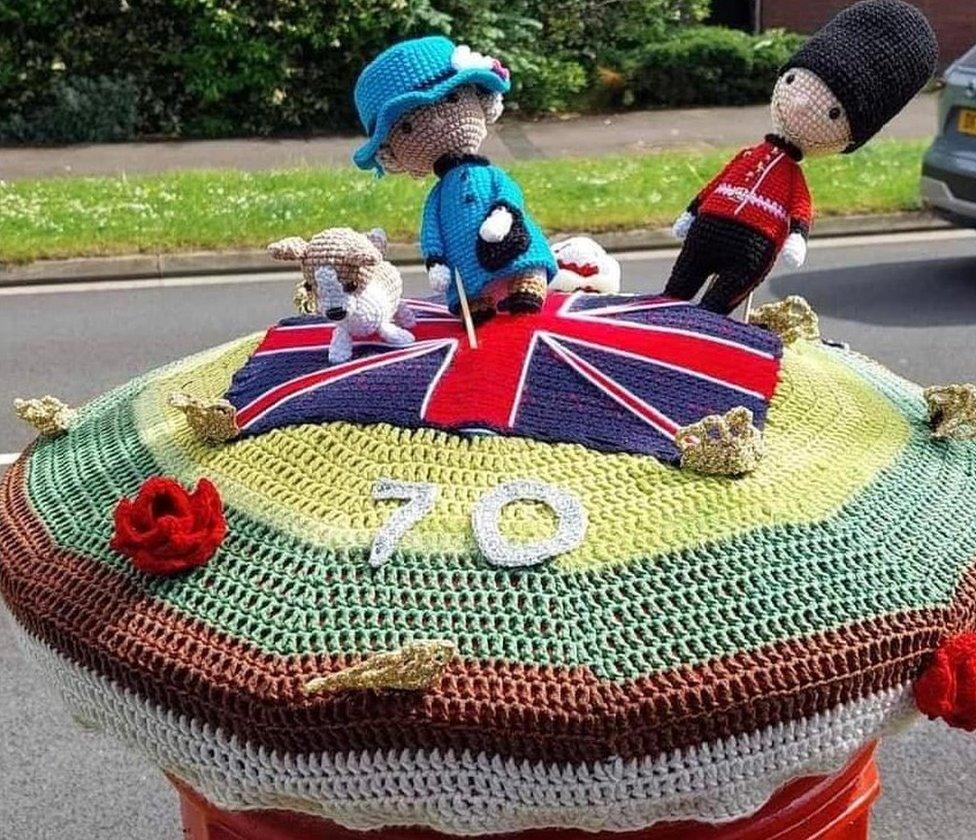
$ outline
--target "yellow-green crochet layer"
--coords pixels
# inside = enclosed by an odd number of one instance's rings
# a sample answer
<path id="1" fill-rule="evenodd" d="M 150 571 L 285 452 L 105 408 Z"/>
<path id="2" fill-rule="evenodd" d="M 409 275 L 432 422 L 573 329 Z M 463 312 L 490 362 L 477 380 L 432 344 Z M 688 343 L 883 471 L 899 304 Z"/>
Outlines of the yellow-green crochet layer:
<path id="1" fill-rule="evenodd" d="M 140 435 L 164 471 L 192 485 L 202 475 L 218 481 L 224 500 L 250 515 L 298 538 L 332 548 L 367 547 L 398 502 L 375 503 L 370 488 L 380 477 L 438 483 L 441 491 L 434 511 L 409 532 L 402 545 L 405 550 L 463 552 L 475 551 L 470 524 L 471 507 L 486 490 L 504 481 L 526 477 L 572 490 L 585 504 L 590 522 L 583 545 L 554 561 L 561 570 L 593 569 L 724 539 L 765 525 L 807 524 L 823 519 L 857 493 L 902 451 L 910 434 L 905 417 L 868 382 L 826 350 L 804 342 L 784 351 L 780 385 L 771 403 L 765 430 L 766 456 L 759 471 L 741 479 L 705 478 L 641 456 L 599 453 L 576 446 L 505 437 L 462 438 L 432 430 L 410 431 L 379 425 L 363 427 L 343 423 L 287 428 L 215 448 L 197 440 L 178 411 L 166 405 L 169 394 L 191 384 L 191 393 L 203 397 L 220 396 L 256 344 L 256 336 L 170 369 L 147 384 L 134 405 Z M 547 508 L 523 502 L 503 509 L 503 532 L 526 541 L 550 533 L 553 525 Z"/>

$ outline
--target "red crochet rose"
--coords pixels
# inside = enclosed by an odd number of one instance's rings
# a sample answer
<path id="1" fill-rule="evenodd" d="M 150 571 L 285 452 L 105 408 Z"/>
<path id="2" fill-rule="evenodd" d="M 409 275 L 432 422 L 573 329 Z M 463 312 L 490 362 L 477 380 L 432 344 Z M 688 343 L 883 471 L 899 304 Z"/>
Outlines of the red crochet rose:
<path id="1" fill-rule="evenodd" d="M 916 704 L 919 710 L 930 718 L 943 718 L 949 725 L 971 731 L 976 730 L 976 633 L 964 633 L 945 640 L 936 651 L 932 661 L 915 683 L 914 690 Z"/>
<path id="2" fill-rule="evenodd" d="M 201 479 L 193 493 L 189 493 L 177 482 L 168 478 L 153 477 L 144 482 L 134 501 L 124 498 L 120 500 L 114 511 L 115 532 L 110 547 L 130 558 L 137 569 L 153 574 L 169 575 L 205 564 L 215 553 L 226 533 L 226 524 L 218 491 L 209 480 Z"/>

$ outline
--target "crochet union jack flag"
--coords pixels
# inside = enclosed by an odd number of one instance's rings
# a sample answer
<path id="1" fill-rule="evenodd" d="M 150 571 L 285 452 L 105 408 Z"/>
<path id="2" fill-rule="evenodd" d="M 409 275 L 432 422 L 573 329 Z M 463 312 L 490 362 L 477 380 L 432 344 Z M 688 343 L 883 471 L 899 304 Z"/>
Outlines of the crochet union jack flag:
<path id="1" fill-rule="evenodd" d="M 688 303 L 658 296 L 614 296 L 550 292 L 541 312 L 535 315 L 499 315 L 477 329 L 478 349 L 470 348 L 462 323 L 439 302 L 408 300 L 417 317 L 416 343 L 400 348 L 385 345 L 376 338 L 356 341 L 351 361 L 329 365 L 327 354 L 334 326 L 319 317 L 289 318 L 271 329 L 245 366 L 236 374 L 227 397 L 235 407 L 241 435 L 253 435 L 288 425 L 336 421 L 387 423 L 402 427 L 431 427 L 462 433 L 495 433 L 577 444 L 602 451 L 649 454 L 671 463 L 679 459 L 672 440 L 680 427 L 740 405 L 750 408 L 760 428 L 778 379 L 781 344 L 774 334 L 703 310 Z"/>

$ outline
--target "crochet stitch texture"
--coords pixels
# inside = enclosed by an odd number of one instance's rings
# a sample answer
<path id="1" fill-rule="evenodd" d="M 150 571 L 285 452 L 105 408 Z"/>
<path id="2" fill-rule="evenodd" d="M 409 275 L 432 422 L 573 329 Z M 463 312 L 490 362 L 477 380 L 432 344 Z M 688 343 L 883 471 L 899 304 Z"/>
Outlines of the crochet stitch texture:
<path id="1" fill-rule="evenodd" d="M 912 716 L 911 684 L 945 636 L 975 629 L 973 559 L 976 555 L 976 443 L 932 439 L 921 391 L 856 354 L 802 340 L 787 348 L 765 426 L 765 457 L 756 472 L 739 479 L 695 475 L 648 457 L 510 437 L 462 437 L 433 430 L 337 422 L 291 427 L 217 447 L 201 443 L 168 396 L 182 386 L 202 400 L 222 394 L 261 338 L 252 336 L 148 374 L 82 408 L 69 435 L 39 441 L 5 475 L 0 493 L 0 590 L 23 633 L 24 645 L 77 713 L 139 749 L 222 807 L 298 807 L 360 829 L 412 823 L 461 834 L 550 826 L 624 830 L 676 818 L 722 820 L 748 814 L 787 779 L 840 766 L 862 745 Z M 110 548 L 113 505 L 154 475 L 170 475 L 189 488 L 205 476 L 220 489 L 228 535 L 208 565 L 168 579 L 140 573 Z M 486 491 L 502 483 L 526 478 L 569 491 L 589 513 L 586 534 L 577 548 L 528 570 L 489 566 L 471 537 L 471 509 Z M 446 640 L 458 650 L 426 691 L 350 690 L 307 696 L 308 682 L 425 640 Z M 373 500 L 369 489 L 381 479 L 438 484 L 437 502 L 380 568 L 368 563 L 373 537 L 402 502 Z M 536 503 L 515 503 L 502 510 L 501 532 L 521 543 L 552 533 L 551 515 Z"/>
<path id="2" fill-rule="evenodd" d="M 474 57 L 470 49 L 459 47 L 443 36 L 431 36 L 402 42 L 385 50 L 364 69 L 355 86 L 354 97 L 362 125 L 369 138 L 354 154 L 354 161 L 360 168 L 382 170 L 375 154 L 398 119 L 410 111 L 438 101 L 457 88 L 472 84 L 491 93 L 506 93 L 510 88 L 509 75 L 503 68 L 470 60 Z"/>
<path id="3" fill-rule="evenodd" d="M 493 281 L 503 278 L 516 278 L 536 273 L 543 274 L 546 284 L 557 272 L 555 260 L 549 245 L 537 223 L 527 212 L 521 188 L 508 174 L 482 157 L 470 156 L 454 162 L 441 176 L 428 195 L 424 205 L 420 245 L 424 260 L 444 263 L 460 273 L 467 295 L 477 296 Z M 488 210 L 502 205 L 512 211 L 519 235 L 506 237 L 505 244 L 512 246 L 511 250 L 490 252 L 491 244 L 480 239 L 478 232 Z M 454 312 L 460 311 L 457 289 L 452 284 L 446 291 L 448 306 Z"/>
<path id="4" fill-rule="evenodd" d="M 271 328 L 245 365 L 235 373 L 226 399 L 236 408 L 235 422 L 245 437 L 288 426 L 336 420 L 365 423 L 386 422 L 401 428 L 431 427 L 463 434 L 492 432 L 554 442 L 578 443 L 593 449 L 651 454 L 666 460 L 679 461 L 673 433 L 711 413 L 723 414 L 736 407 L 748 407 L 760 429 L 779 376 L 781 342 L 774 334 L 706 312 L 695 306 L 657 296 L 619 296 L 550 292 L 539 313 L 512 315 L 504 312 L 480 328 L 477 349 L 470 346 L 463 326 L 441 302 L 412 300 L 404 302 L 414 314 L 414 344 L 406 347 L 366 340 L 353 347 L 352 357 L 343 364 L 330 364 L 337 328 L 320 318 L 290 318 Z M 564 409 L 568 399 L 574 408 L 569 415 Z"/>
<path id="5" fill-rule="evenodd" d="M 783 69 L 802 68 L 816 73 L 839 99 L 850 122 L 853 138 L 847 152 L 854 151 L 876 134 L 928 81 L 935 70 L 938 58 L 938 43 L 931 26 L 921 11 L 905 0 L 862 0 L 842 10 L 800 48 Z"/>

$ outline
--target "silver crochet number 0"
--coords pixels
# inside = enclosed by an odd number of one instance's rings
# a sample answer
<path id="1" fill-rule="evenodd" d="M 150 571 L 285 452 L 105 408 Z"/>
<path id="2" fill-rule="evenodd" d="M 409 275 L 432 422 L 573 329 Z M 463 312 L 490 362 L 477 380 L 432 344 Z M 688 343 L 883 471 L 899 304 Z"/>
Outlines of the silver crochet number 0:
<path id="1" fill-rule="evenodd" d="M 498 485 L 487 492 L 477 502 L 472 512 L 472 525 L 479 547 L 490 564 L 505 568 L 518 568 L 536 565 L 544 560 L 572 550 L 582 543 L 587 527 L 586 510 L 574 495 L 562 489 L 531 480 L 517 480 Z M 376 569 L 388 562 L 405 533 L 433 510 L 439 489 L 435 484 L 406 482 L 383 478 L 374 483 L 371 494 L 374 500 L 406 500 L 407 504 L 397 509 L 375 535 L 368 563 Z M 511 543 L 500 531 L 501 512 L 506 505 L 520 501 L 535 501 L 545 504 L 556 514 L 558 521 L 556 532 L 548 539 L 522 544 Z"/>
<path id="2" fill-rule="evenodd" d="M 489 563 L 502 568 L 516 568 L 533 566 L 547 559 L 570 551 L 582 543 L 587 527 L 587 518 L 585 509 L 574 495 L 562 489 L 531 480 L 517 480 L 497 485 L 479 499 L 472 512 L 472 523 L 478 544 Z M 519 501 L 536 501 L 547 505 L 556 515 L 558 522 L 556 531 L 550 538 L 530 543 L 518 544 L 510 542 L 500 531 L 501 510 L 507 505 Z"/>
<path id="3" fill-rule="evenodd" d="M 407 500 L 407 504 L 397 509 L 376 534 L 370 553 L 369 564 L 376 569 L 389 561 L 393 552 L 408 530 L 427 515 L 433 509 L 438 493 L 438 486 L 428 483 L 412 483 L 383 478 L 378 480 L 372 487 L 372 496 L 374 500 Z"/>

